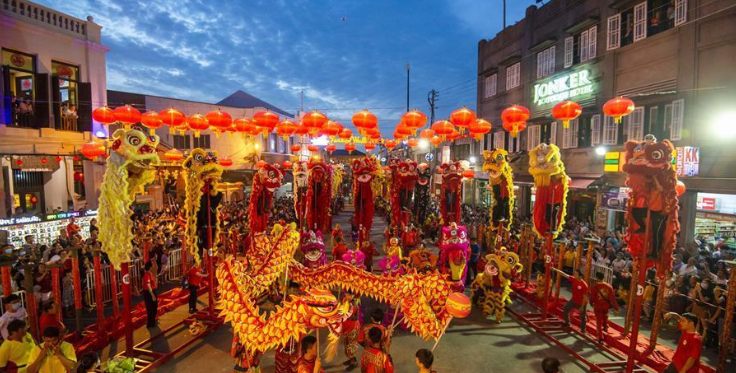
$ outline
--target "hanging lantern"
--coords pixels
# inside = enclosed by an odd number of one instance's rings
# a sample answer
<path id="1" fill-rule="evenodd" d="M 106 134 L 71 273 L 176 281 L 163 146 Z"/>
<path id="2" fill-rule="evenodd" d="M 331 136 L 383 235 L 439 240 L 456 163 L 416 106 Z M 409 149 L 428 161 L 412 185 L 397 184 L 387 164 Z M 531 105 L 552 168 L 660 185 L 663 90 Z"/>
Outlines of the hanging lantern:
<path id="1" fill-rule="evenodd" d="M 517 137 L 519 132 L 521 132 L 526 128 L 527 124 L 526 122 L 522 122 L 512 123 L 504 122 L 502 126 L 505 131 L 509 132 L 512 138 L 516 138 Z"/>
<path id="2" fill-rule="evenodd" d="M 291 146 L 291 151 L 296 153 L 301 151 L 302 147 L 300 144 L 294 144 L 292 145 Z"/>
<path id="3" fill-rule="evenodd" d="M 260 160 L 256 162 L 256 168 L 259 169 L 263 168 L 264 166 L 268 164 L 266 161 Z"/>
<path id="4" fill-rule="evenodd" d="M 189 128 L 194 131 L 194 137 L 197 138 L 200 136 L 200 131 L 207 130 L 209 127 L 209 125 L 206 118 L 200 114 L 196 114 L 192 115 L 187 118 L 187 123 Z"/>
<path id="5" fill-rule="evenodd" d="M 603 107 L 603 111 L 605 115 L 609 116 L 614 118 L 615 123 L 620 123 L 622 117 L 630 114 L 635 110 L 635 105 L 633 101 L 627 98 L 622 97 L 618 97 L 610 100 L 605 103 Z"/>
<path id="6" fill-rule="evenodd" d="M 414 138 L 409 138 L 407 141 L 407 145 L 412 148 L 413 148 L 417 147 L 419 142 L 418 139 Z"/>
<path id="7" fill-rule="evenodd" d="M 324 125 L 322 129 L 323 133 L 327 135 L 332 137 L 336 136 L 343 130 L 343 126 L 339 123 L 331 120 Z"/>
<path id="8" fill-rule="evenodd" d="M 303 136 L 308 134 L 309 130 L 309 129 L 302 125 L 298 124 L 296 124 L 295 136 L 296 135 Z"/>
<path id="9" fill-rule="evenodd" d="M 223 111 L 219 110 L 212 111 L 206 114 L 205 118 L 210 126 L 214 127 L 216 135 L 219 139 L 219 134 L 227 131 L 232 123 L 232 118 L 229 113 Z"/>
<path id="10" fill-rule="evenodd" d="M 686 186 L 682 181 L 678 180 L 676 184 L 676 185 L 675 189 L 678 196 L 678 197 L 683 195 L 686 191 Z"/>
<path id="11" fill-rule="evenodd" d="M 58 156 L 55 158 L 56 162 L 60 162 L 62 161 L 62 157 L 60 156 Z"/>
<path id="12" fill-rule="evenodd" d="M 353 115 L 352 120 L 353 124 L 358 128 L 373 128 L 377 127 L 378 121 L 377 117 L 372 113 L 366 109 L 356 113 Z"/>
<path id="13" fill-rule="evenodd" d="M 258 133 L 258 127 L 250 120 L 246 118 L 238 118 L 233 121 L 233 124 L 236 131 L 248 135 L 252 135 Z"/>
<path id="14" fill-rule="evenodd" d="M 395 132 L 404 136 L 409 136 L 413 134 L 414 134 L 414 130 L 403 123 L 401 123 L 396 126 Z"/>
<path id="15" fill-rule="evenodd" d="M 311 152 L 317 152 L 319 149 L 320 148 L 316 145 L 311 144 L 307 146 L 307 149 Z"/>
<path id="16" fill-rule="evenodd" d="M 47 158 L 43 157 L 45 158 L 43 158 L 39 161 L 43 164 L 47 164 L 48 162 Z"/>
<path id="17" fill-rule="evenodd" d="M 17 165 L 22 165 L 23 163 L 24 162 L 20 159 L 19 158 L 16 162 Z"/>
<path id="18" fill-rule="evenodd" d="M 428 140 L 435 136 L 435 132 L 431 129 L 425 129 L 420 132 L 420 137 Z"/>
<path id="19" fill-rule="evenodd" d="M 172 107 L 172 108 L 167 109 L 159 112 L 159 117 L 163 124 L 169 126 L 169 130 L 170 134 L 175 133 L 176 129 L 184 124 L 186 120 L 186 116 L 181 112 L 177 110 Z"/>
<path id="20" fill-rule="evenodd" d="M 328 117 L 316 110 L 306 113 L 303 117 L 301 123 L 308 129 L 311 136 L 316 136 L 321 129 L 328 123 Z"/>
<path id="21" fill-rule="evenodd" d="M 398 140 L 402 140 L 407 136 L 399 133 L 395 130 L 393 135 L 394 139 Z"/>
<path id="22" fill-rule="evenodd" d="M 351 143 L 347 143 L 345 146 L 345 150 L 346 150 L 350 153 L 352 153 L 356 148 L 355 144 Z"/>
<path id="23" fill-rule="evenodd" d="M 221 166 L 226 167 L 232 166 L 234 162 L 233 161 L 231 158 L 227 157 L 219 157 L 218 160 L 218 162 Z"/>
<path id="24" fill-rule="evenodd" d="M 140 122 L 141 118 L 141 112 L 130 105 L 125 105 L 114 109 L 114 116 L 117 122 L 121 122 L 124 126 L 126 128 L 130 127 L 133 124 Z"/>
<path id="25" fill-rule="evenodd" d="M 92 116 L 95 121 L 100 123 L 103 125 L 109 125 L 116 122 L 116 120 L 114 115 L 114 111 L 110 108 L 106 106 L 97 108 L 93 111 Z"/>
<path id="26" fill-rule="evenodd" d="M 270 133 L 275 128 L 279 121 L 279 116 L 269 111 L 261 111 L 253 115 L 253 120 L 258 127 L 265 133 Z"/>
<path id="27" fill-rule="evenodd" d="M 142 115 L 140 120 L 141 124 L 149 129 L 150 135 L 155 135 L 155 130 L 163 126 L 163 122 L 159 117 L 158 113 L 154 111 L 148 111 Z"/>
<path id="28" fill-rule="evenodd" d="M 370 152 L 371 151 L 374 149 L 375 149 L 376 145 L 374 142 L 370 141 L 369 141 L 365 143 L 365 149 Z"/>
<path id="29" fill-rule="evenodd" d="M 286 160 L 282 162 L 282 167 L 287 170 L 292 168 L 293 165 L 291 161 L 287 160 Z"/>
<path id="30" fill-rule="evenodd" d="M 34 205 L 38 203 L 38 199 L 37 196 L 33 195 L 32 194 L 29 198 L 29 202 Z"/>
<path id="31" fill-rule="evenodd" d="M 394 140 L 387 140 L 384 145 L 385 145 L 386 148 L 390 150 L 394 149 L 397 145 L 397 142 Z"/>
<path id="32" fill-rule="evenodd" d="M 446 120 L 436 121 L 432 126 L 432 130 L 438 135 L 442 136 L 446 136 L 450 134 L 454 131 L 455 131 L 454 125 L 450 122 Z"/>
<path id="33" fill-rule="evenodd" d="M 468 131 L 470 132 L 471 136 L 475 137 L 478 140 L 482 139 L 482 136 L 489 132 L 492 127 L 491 123 L 484 119 L 479 118 L 468 127 Z"/>
<path id="34" fill-rule="evenodd" d="M 526 123 L 530 116 L 529 110 L 525 107 L 518 105 L 514 105 L 502 111 L 501 117 L 503 124 L 503 128 L 510 133 L 513 138 L 516 138 L 519 132 L 523 131 L 526 127 Z"/>
<path id="35" fill-rule="evenodd" d="M 454 131 L 447 135 L 446 136 L 447 140 L 453 141 L 461 136 L 460 132 L 457 130 L 452 130 Z"/>
<path id="36" fill-rule="evenodd" d="M 174 162 L 175 161 L 181 161 L 184 157 L 183 153 L 177 149 L 173 149 L 168 151 L 163 155 L 166 160 Z"/>
<path id="37" fill-rule="evenodd" d="M 338 135 L 339 138 L 344 139 L 346 140 L 351 138 L 352 136 L 352 132 L 350 129 L 344 128 Z"/>
<path id="38" fill-rule="evenodd" d="M 463 171 L 462 176 L 467 179 L 471 179 L 474 178 L 475 174 L 475 171 L 471 169 L 468 169 Z"/>
<path id="39" fill-rule="evenodd" d="M 337 146 L 335 144 L 329 143 L 325 148 L 325 150 L 329 152 L 331 155 L 337 148 Z"/>
<path id="40" fill-rule="evenodd" d="M 423 126 L 427 123 L 427 116 L 423 113 L 419 111 L 415 110 L 411 110 L 402 116 L 402 123 L 411 128 L 416 129 Z"/>
<path id="41" fill-rule="evenodd" d="M 369 135 L 369 138 L 374 141 L 380 141 L 381 137 L 380 131 L 375 131 Z"/>
<path id="42" fill-rule="evenodd" d="M 569 128 L 569 122 L 577 118 L 581 115 L 582 111 L 582 107 L 577 103 L 572 101 L 566 100 L 555 105 L 552 110 L 552 116 L 558 120 L 562 120 L 563 124 L 563 128 Z"/>
<path id="43" fill-rule="evenodd" d="M 450 122 L 454 125 L 461 129 L 461 130 L 468 127 L 477 120 L 476 113 L 466 107 L 463 107 L 452 112 L 450 116 Z"/>
<path id="44" fill-rule="evenodd" d="M 296 132 L 298 126 L 293 122 L 287 119 L 283 121 L 276 126 L 276 133 L 280 136 L 285 140 Z"/>
<path id="45" fill-rule="evenodd" d="M 105 154 L 105 148 L 104 144 L 92 141 L 81 146 L 81 153 L 85 156 L 90 159 L 94 159 L 99 156 Z"/>

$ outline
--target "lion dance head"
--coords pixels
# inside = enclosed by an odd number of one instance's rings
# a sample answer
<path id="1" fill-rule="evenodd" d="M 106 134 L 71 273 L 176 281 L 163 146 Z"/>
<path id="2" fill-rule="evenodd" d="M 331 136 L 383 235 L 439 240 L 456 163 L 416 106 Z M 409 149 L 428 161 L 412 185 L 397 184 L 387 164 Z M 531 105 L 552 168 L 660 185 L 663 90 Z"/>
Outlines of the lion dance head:
<path id="1" fill-rule="evenodd" d="M 184 206 L 186 221 L 186 226 L 185 235 L 189 249 L 197 262 L 201 259 L 199 253 L 199 239 L 197 231 L 197 215 L 201 207 L 201 199 L 205 186 L 209 186 L 209 188 L 215 188 L 223 173 L 223 168 L 218 162 L 216 154 L 200 148 L 195 148 L 183 162 L 182 167 L 184 171 L 185 191 L 185 199 Z M 213 232 L 212 241 L 212 249 L 217 248 L 220 235 L 220 226 L 219 222 L 215 222 L 216 232 Z"/>

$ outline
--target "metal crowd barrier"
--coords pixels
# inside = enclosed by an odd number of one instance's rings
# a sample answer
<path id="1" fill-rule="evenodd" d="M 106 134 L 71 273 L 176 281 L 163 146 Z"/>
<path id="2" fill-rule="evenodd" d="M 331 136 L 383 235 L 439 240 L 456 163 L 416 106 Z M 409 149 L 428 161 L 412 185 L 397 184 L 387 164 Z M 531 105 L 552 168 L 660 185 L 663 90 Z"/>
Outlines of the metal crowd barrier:
<path id="1" fill-rule="evenodd" d="M 118 293 L 114 295 L 112 289 L 111 276 L 113 272 L 111 265 L 101 265 L 102 281 L 102 287 L 103 303 L 108 303 L 112 301 L 113 297 L 118 298 L 122 297 L 122 286 L 118 286 Z M 141 280 L 143 271 L 143 263 L 141 259 L 136 259 L 131 261 L 129 267 L 133 294 L 139 294 L 141 290 Z M 92 305 L 96 304 L 96 298 L 94 274 L 94 269 L 87 272 L 86 276 L 87 286 L 85 292 L 88 304 Z M 122 278 L 120 272 L 115 272 L 118 284 L 122 284 Z"/>
<path id="2" fill-rule="evenodd" d="M 588 282 L 591 284 L 596 277 L 597 273 L 603 273 L 604 277 L 604 282 L 611 285 L 613 284 L 614 274 L 613 268 L 597 263 L 593 263 L 591 273 L 591 277 Z"/>
<path id="3" fill-rule="evenodd" d="M 20 297 L 21 306 L 26 309 L 26 291 L 24 290 L 20 290 L 12 293 Z M 3 314 L 5 311 L 3 301 L 3 297 L 0 297 L 0 314 Z"/>

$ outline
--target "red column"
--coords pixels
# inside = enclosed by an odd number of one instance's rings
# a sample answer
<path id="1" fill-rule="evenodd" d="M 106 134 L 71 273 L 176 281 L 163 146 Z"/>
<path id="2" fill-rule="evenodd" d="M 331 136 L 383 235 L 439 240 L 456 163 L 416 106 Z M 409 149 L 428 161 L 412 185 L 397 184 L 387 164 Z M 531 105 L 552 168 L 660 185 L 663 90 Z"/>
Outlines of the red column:
<path id="1" fill-rule="evenodd" d="M 72 251 L 72 266 L 73 284 L 74 300 L 75 318 L 77 330 L 82 330 L 82 321 L 81 323 L 83 305 L 81 283 L 79 261 L 79 248 L 73 248 Z"/>
<path id="2" fill-rule="evenodd" d="M 123 301 L 123 320 L 125 331 L 125 343 L 126 341 L 125 355 L 129 357 L 133 357 L 133 331 L 131 319 L 131 280 L 129 272 L 129 263 L 125 262 L 121 266 Z"/>
<path id="3" fill-rule="evenodd" d="M 637 352 L 637 346 L 640 324 L 643 296 L 647 270 L 647 262 L 646 255 L 652 242 L 650 210 L 647 213 L 645 235 L 644 244 L 642 248 L 638 259 L 639 264 L 638 269 L 638 277 L 632 315 L 633 321 L 632 330 L 630 336 L 630 342 L 626 369 L 626 373 L 633 373 Z"/>
<path id="4" fill-rule="evenodd" d="M 187 246 L 186 237 L 182 235 L 181 243 L 182 241 L 181 248 L 181 257 L 182 275 L 186 275 L 188 271 L 188 250 Z"/>
<path id="5" fill-rule="evenodd" d="M 3 266 L 1 267 L 2 275 L 3 297 L 6 297 L 12 294 L 11 266 Z"/>
<path id="6" fill-rule="evenodd" d="M 24 286 L 26 290 L 26 309 L 28 314 L 31 332 L 32 336 L 38 340 L 40 336 L 39 330 L 37 307 L 33 291 L 33 266 L 25 263 L 24 268 L 25 277 L 24 282 Z"/>
<path id="7" fill-rule="evenodd" d="M 97 320 L 98 325 L 101 325 L 104 319 L 104 305 L 103 301 L 102 280 L 102 275 L 100 257 L 99 252 L 94 252 L 93 262 L 94 270 L 95 299 Z"/>
<path id="8" fill-rule="evenodd" d="M 52 283 L 52 287 L 53 295 L 54 300 L 58 306 L 59 311 L 56 316 L 59 322 L 62 322 L 62 316 L 63 312 L 60 312 L 62 303 L 61 295 L 60 278 L 60 271 L 61 267 L 56 265 L 51 268 Z M 33 296 L 33 293 L 30 294 Z"/>
<path id="9" fill-rule="evenodd" d="M 117 295 L 118 297 L 118 288 L 117 271 L 112 266 L 110 267 L 111 275 L 110 279 L 112 291 L 112 305 L 113 315 L 118 315 L 119 311 L 119 305 Z"/>
<path id="10" fill-rule="evenodd" d="M 544 249 L 545 274 L 544 285 L 544 298 L 542 314 L 542 319 L 547 319 L 548 315 L 549 304 L 550 298 L 551 272 L 552 260 L 552 235 L 548 233 Z"/>

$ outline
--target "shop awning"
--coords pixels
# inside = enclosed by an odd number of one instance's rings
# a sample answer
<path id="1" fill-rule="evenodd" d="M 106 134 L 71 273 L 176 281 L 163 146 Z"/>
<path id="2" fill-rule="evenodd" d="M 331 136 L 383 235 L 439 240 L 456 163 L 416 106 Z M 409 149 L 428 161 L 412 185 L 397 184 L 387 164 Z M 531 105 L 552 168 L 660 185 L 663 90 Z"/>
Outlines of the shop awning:
<path id="1" fill-rule="evenodd" d="M 572 189 L 586 189 L 601 178 L 602 174 L 570 174 L 571 182 L 569 186 Z M 534 178 L 530 175 L 515 175 L 514 180 L 514 184 L 519 185 L 534 185 Z"/>

